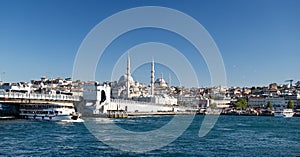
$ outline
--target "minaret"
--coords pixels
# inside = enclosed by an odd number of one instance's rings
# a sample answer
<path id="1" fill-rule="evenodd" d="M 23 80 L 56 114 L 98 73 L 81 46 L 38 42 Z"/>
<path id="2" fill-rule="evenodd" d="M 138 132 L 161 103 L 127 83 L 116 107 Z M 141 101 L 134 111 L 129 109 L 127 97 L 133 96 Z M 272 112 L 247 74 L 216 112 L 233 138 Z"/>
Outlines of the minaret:
<path id="1" fill-rule="evenodd" d="M 129 77 L 131 76 L 130 71 L 130 57 L 128 53 L 127 66 L 127 74 L 126 72 L 127 78 L 127 88 L 126 86 L 127 90 L 127 99 L 131 98 L 130 97 L 130 86 Z"/>
<path id="2" fill-rule="evenodd" d="M 155 74 L 154 67 L 154 58 L 152 57 L 151 71 L 151 86 L 150 84 L 151 88 L 151 93 L 150 93 L 153 97 L 154 93 L 154 72 Z"/>

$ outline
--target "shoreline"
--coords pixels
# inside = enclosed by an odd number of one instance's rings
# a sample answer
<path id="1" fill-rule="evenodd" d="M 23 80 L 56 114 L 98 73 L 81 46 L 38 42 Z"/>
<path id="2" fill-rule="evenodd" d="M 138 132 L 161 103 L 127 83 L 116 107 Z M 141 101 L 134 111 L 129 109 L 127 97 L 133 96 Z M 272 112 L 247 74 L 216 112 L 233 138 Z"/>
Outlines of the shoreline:
<path id="1" fill-rule="evenodd" d="M 150 116 L 148 117 L 155 116 L 165 116 L 184 115 L 192 115 L 196 116 L 201 115 L 211 115 L 228 116 L 241 116 L 264 117 L 274 117 L 274 115 L 272 114 L 249 114 L 245 113 L 237 114 L 229 113 L 211 114 L 200 113 L 192 112 L 137 112 L 133 113 L 127 113 L 128 117 L 139 117 Z M 97 114 L 99 115 L 94 114 L 92 115 L 83 115 L 82 118 L 108 118 L 107 115 L 108 114 Z M 18 116 L 5 116 L 1 117 L 0 115 L 0 121 L 4 120 L 8 120 L 21 119 L 23 119 Z M 300 113 L 295 113 L 293 117 L 300 117 Z M 114 119 L 118 119 L 123 118 L 121 117 L 119 118 L 111 118 Z"/>

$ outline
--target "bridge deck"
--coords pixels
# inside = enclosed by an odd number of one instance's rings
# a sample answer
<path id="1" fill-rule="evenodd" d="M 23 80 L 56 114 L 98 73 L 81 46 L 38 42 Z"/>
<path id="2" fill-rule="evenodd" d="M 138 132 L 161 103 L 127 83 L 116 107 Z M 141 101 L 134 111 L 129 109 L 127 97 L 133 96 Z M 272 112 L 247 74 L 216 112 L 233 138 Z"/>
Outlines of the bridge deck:
<path id="1" fill-rule="evenodd" d="M 0 102 L 20 103 L 34 103 L 32 102 L 39 103 L 43 103 L 51 101 L 79 101 L 79 97 L 78 96 L 74 96 L 57 94 L 47 94 L 25 93 L 7 92 L 0 92 Z"/>

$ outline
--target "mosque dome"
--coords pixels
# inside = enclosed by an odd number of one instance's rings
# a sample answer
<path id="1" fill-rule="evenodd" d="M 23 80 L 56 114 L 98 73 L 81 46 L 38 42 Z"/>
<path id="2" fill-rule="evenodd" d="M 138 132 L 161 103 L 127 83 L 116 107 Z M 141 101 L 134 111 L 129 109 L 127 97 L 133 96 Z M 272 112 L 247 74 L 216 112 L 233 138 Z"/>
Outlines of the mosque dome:
<path id="1" fill-rule="evenodd" d="M 126 86 L 127 82 L 127 75 L 122 75 L 119 80 L 118 83 L 119 86 Z M 132 77 L 133 76 L 129 76 L 129 80 L 128 80 L 130 85 L 134 85 L 134 81 Z"/>
<path id="2" fill-rule="evenodd" d="M 154 83 L 155 87 L 168 87 L 167 83 L 166 82 L 163 78 L 158 78 Z"/>

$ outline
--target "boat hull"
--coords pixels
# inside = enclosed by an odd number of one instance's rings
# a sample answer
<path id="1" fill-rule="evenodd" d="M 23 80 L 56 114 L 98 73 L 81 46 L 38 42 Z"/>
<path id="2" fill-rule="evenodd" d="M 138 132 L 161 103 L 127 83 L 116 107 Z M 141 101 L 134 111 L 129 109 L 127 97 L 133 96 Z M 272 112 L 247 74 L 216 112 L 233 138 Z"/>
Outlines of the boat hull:
<path id="1" fill-rule="evenodd" d="M 74 119 L 73 116 L 69 115 L 36 115 L 28 114 L 24 114 L 19 116 L 21 116 L 21 118 L 28 119 L 42 120 L 51 121 L 72 121 L 72 120 L 76 121 L 77 119 L 81 119 L 79 118 Z"/>
<path id="2" fill-rule="evenodd" d="M 293 117 L 294 113 L 275 113 L 274 116 L 277 117 L 282 117 L 286 118 Z"/>
<path id="3" fill-rule="evenodd" d="M 292 109 L 281 109 L 283 110 L 279 110 L 275 111 L 274 116 L 277 117 L 282 117 L 286 118 L 293 117 L 294 113 Z"/>

